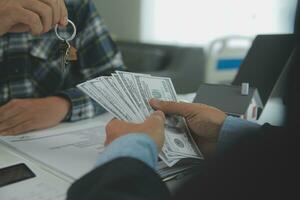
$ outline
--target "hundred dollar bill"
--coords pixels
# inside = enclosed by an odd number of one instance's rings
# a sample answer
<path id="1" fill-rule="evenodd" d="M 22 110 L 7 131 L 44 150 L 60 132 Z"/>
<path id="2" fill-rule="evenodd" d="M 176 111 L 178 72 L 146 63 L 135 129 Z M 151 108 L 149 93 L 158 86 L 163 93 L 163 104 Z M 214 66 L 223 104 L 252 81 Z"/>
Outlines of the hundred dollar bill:
<path id="1" fill-rule="evenodd" d="M 110 92 L 119 103 L 119 105 L 122 109 L 123 107 L 123 112 L 127 112 L 130 116 L 136 120 L 133 122 L 140 123 L 144 121 L 144 120 L 136 110 L 134 106 L 126 99 L 127 97 L 121 92 L 118 89 L 114 83 L 113 85 L 112 77 L 103 76 L 99 78 L 104 84 Z"/>
<path id="2" fill-rule="evenodd" d="M 150 75 L 140 74 L 127 72 L 121 71 L 116 71 L 117 74 L 125 87 L 128 89 L 129 93 L 132 97 L 133 101 L 135 101 L 137 105 L 142 112 L 142 113 L 144 116 L 148 116 L 149 114 L 149 112 L 143 101 L 141 94 L 139 93 L 139 89 L 136 84 L 134 77 L 135 75 L 138 76 L 143 76 L 150 77 Z"/>
<path id="3" fill-rule="evenodd" d="M 126 104 L 134 113 L 141 121 L 141 122 L 145 120 L 145 118 L 142 114 L 141 115 L 139 111 L 131 101 L 124 91 L 120 88 L 119 88 L 115 82 L 113 77 L 107 77 L 106 80 L 107 82 L 120 97 Z"/>
<path id="4" fill-rule="evenodd" d="M 167 156 L 167 154 L 160 154 L 159 156 L 161 159 L 162 160 L 166 163 L 167 166 L 172 167 L 173 166 L 180 161 L 180 158 L 176 159 L 172 159 Z"/>
<path id="5" fill-rule="evenodd" d="M 161 100 L 178 102 L 177 95 L 170 78 L 164 77 L 154 77 L 150 75 L 117 71 L 117 72 L 110 77 L 102 77 L 88 81 L 77 86 L 97 102 L 119 119 L 130 122 L 141 122 L 144 120 L 154 111 L 148 101 L 153 98 Z M 192 137 L 190 133 L 184 118 L 177 116 L 167 116 L 165 126 L 165 143 L 159 157 L 170 167 L 174 165 L 183 158 L 203 158 L 203 157 Z"/>
<path id="6" fill-rule="evenodd" d="M 166 126 L 165 133 L 166 140 L 165 145 L 167 145 L 169 150 L 169 155 L 172 153 L 177 154 L 178 157 L 182 156 L 191 157 L 196 157 L 194 158 L 202 157 L 202 155 L 198 149 L 186 125 L 185 121 L 182 117 L 174 116 L 172 117 L 167 117 L 166 122 Z M 177 95 L 170 78 L 154 77 L 149 77 L 141 75 L 135 75 L 135 80 L 140 93 L 142 97 L 143 101 L 147 108 L 150 113 L 154 111 L 149 104 L 149 99 L 153 98 L 161 100 L 170 101 L 177 101 Z"/>
<path id="7" fill-rule="evenodd" d="M 120 78 L 117 74 L 113 73 L 112 76 L 113 80 L 115 84 L 119 89 L 119 90 L 124 92 L 124 93 L 130 101 L 130 104 L 134 106 L 137 111 L 141 114 L 141 116 L 145 118 L 142 113 L 142 112 L 139 108 L 137 104 L 134 100 L 128 89 L 126 87 L 122 82 Z"/>
<path id="8" fill-rule="evenodd" d="M 192 136 L 184 118 L 179 116 L 167 116 L 165 127 L 166 139 L 171 146 L 172 146 L 172 150 L 176 152 L 178 154 L 191 157 L 203 157 L 202 153 L 199 150 Z"/>
<path id="9" fill-rule="evenodd" d="M 91 84 L 96 88 L 100 95 L 101 93 L 102 97 L 102 100 L 103 98 L 108 105 L 109 103 L 109 106 L 115 109 L 121 114 L 125 116 L 125 121 L 131 122 L 135 122 L 135 118 L 130 113 L 126 112 L 126 110 L 120 106 L 119 102 L 111 93 L 106 87 L 105 84 L 98 80 L 94 81 L 92 81 Z"/>
<path id="10" fill-rule="evenodd" d="M 115 109 L 110 106 L 103 98 L 102 100 L 101 94 L 101 92 L 99 96 L 99 93 L 92 90 L 91 87 L 90 83 L 86 82 L 77 86 L 78 88 L 89 96 L 95 101 L 99 104 L 105 109 L 117 118 L 117 119 L 124 120 L 126 119 L 124 115 Z"/>
<path id="11" fill-rule="evenodd" d="M 177 101 L 176 92 L 174 88 L 170 78 L 160 77 L 151 77 L 143 75 L 134 75 L 134 79 L 138 89 L 141 97 L 142 97 L 142 101 L 150 114 L 154 111 L 152 107 L 150 106 L 149 101 L 149 100 L 153 98 L 161 100 L 170 101 Z"/>

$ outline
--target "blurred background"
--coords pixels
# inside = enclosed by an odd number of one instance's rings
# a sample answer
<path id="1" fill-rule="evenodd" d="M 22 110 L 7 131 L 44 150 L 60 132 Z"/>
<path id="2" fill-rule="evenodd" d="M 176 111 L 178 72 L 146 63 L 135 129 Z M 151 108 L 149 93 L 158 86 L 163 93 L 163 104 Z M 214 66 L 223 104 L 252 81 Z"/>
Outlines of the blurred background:
<path id="1" fill-rule="evenodd" d="M 233 81 L 244 58 L 254 38 L 259 34 L 285 34 L 292 33 L 294 16 L 296 4 L 296 0 L 225 0 L 109 0 L 94 0 L 98 10 L 116 41 L 123 55 L 124 62 L 130 71 L 148 73 L 155 75 L 171 77 L 178 93 L 188 93 L 196 91 L 201 83 L 220 83 L 229 84 Z"/>

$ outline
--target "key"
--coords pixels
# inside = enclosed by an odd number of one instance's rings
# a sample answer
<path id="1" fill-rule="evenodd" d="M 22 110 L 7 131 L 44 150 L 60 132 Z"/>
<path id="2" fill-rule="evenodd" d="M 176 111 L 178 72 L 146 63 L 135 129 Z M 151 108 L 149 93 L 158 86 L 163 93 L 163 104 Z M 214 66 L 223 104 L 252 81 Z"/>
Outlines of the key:
<path id="1" fill-rule="evenodd" d="M 71 62 L 72 61 L 77 61 L 78 59 L 77 53 L 77 49 L 73 46 L 71 45 L 69 53 L 69 59 L 67 59 Z"/>
<path id="2" fill-rule="evenodd" d="M 63 37 L 59 34 L 58 25 L 55 26 L 55 32 L 58 39 L 62 41 L 60 44 L 59 51 L 61 61 L 61 69 L 64 74 L 67 71 L 69 63 L 69 61 L 75 61 L 77 60 L 77 56 L 76 52 L 77 50 L 73 47 L 71 47 L 70 42 L 71 41 L 75 38 L 77 30 L 75 25 L 72 21 L 68 19 L 69 25 L 70 23 L 73 28 L 73 33 L 67 38 Z"/>
<path id="3" fill-rule="evenodd" d="M 70 49 L 71 46 L 69 42 L 67 41 L 65 41 L 67 46 L 65 53 L 64 59 L 65 65 L 65 69 L 67 69 L 69 63 Z"/>
<path id="4" fill-rule="evenodd" d="M 68 41 L 64 40 L 60 45 L 60 49 L 61 61 L 61 69 L 63 73 L 67 71 L 67 68 L 69 63 L 69 59 L 70 47 L 71 47 Z"/>

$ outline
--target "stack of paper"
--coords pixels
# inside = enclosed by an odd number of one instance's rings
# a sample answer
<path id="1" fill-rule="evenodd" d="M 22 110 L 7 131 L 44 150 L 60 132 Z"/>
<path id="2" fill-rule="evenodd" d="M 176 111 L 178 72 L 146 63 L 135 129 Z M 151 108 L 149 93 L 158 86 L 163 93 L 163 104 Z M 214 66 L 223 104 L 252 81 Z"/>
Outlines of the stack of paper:
<path id="1" fill-rule="evenodd" d="M 118 71 L 110 76 L 104 76 L 83 83 L 77 86 L 79 88 L 117 118 L 128 122 L 141 123 L 155 110 L 149 105 L 149 100 L 153 98 L 161 100 L 172 101 L 177 101 L 177 95 L 170 78 L 162 77 L 156 77 L 149 75 L 120 71 Z M 178 116 L 174 116 L 166 118 L 165 143 L 159 156 L 168 166 L 172 166 L 180 160 L 184 158 L 202 158 L 202 156 L 189 132 L 184 119 Z"/>

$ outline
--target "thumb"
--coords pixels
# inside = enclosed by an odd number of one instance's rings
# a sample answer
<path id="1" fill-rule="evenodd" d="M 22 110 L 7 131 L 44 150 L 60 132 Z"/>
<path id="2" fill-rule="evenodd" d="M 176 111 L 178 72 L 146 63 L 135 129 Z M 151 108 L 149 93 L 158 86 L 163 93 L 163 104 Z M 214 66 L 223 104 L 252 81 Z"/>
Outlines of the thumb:
<path id="1" fill-rule="evenodd" d="M 150 115 L 146 121 L 151 122 L 163 124 L 165 123 L 165 116 L 163 112 L 161 111 L 156 111 L 154 112 Z"/>
<path id="2" fill-rule="evenodd" d="M 196 109 L 196 105 L 191 103 L 187 103 L 181 102 L 180 103 L 176 102 L 166 101 L 162 101 L 154 99 L 151 99 L 149 103 L 155 110 L 159 110 L 169 115 L 179 115 L 185 117 L 186 117 L 192 112 Z"/>

